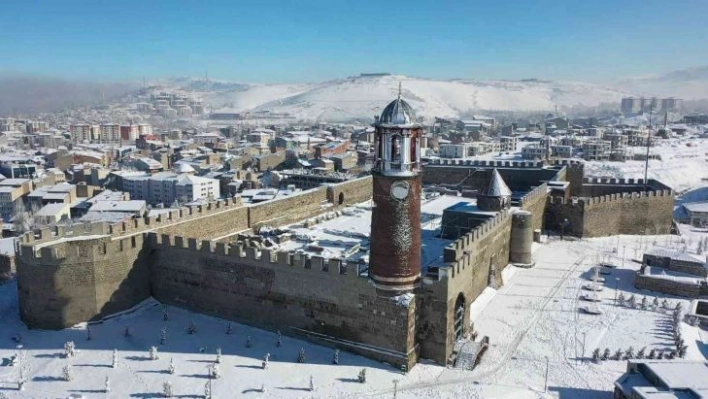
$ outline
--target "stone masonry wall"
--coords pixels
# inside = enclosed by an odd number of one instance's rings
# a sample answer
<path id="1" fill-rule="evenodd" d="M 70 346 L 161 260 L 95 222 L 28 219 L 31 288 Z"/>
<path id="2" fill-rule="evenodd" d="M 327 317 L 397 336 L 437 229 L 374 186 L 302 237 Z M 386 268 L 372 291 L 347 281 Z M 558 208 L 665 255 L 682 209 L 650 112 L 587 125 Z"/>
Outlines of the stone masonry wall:
<path id="1" fill-rule="evenodd" d="M 521 209 L 528 211 L 532 213 L 532 229 L 542 229 L 544 219 L 544 215 L 548 194 L 548 188 L 546 182 L 537 187 L 521 199 L 520 204 Z"/>
<path id="2" fill-rule="evenodd" d="M 455 318 L 455 303 L 460 295 L 464 296 L 465 308 L 464 330 L 467 334 L 470 323 L 469 314 L 470 305 L 489 284 L 491 263 L 496 265 L 497 278 L 501 279 L 501 272 L 509 261 L 509 241 L 511 226 L 511 218 L 507 212 L 503 212 L 481 225 L 474 231 L 467 234 L 444 249 L 444 261 L 449 262 L 450 268 L 440 268 L 437 281 L 428 277 L 424 278 L 419 299 L 420 321 L 417 337 L 421 347 L 421 357 L 431 359 L 441 364 L 446 364 L 452 353 L 455 340 L 454 322 Z"/>
<path id="3" fill-rule="evenodd" d="M 16 272 L 15 259 L 15 255 L 0 255 L 0 282 L 4 281 L 11 278 Z"/>
<path id="4" fill-rule="evenodd" d="M 323 186 L 292 195 L 278 200 L 264 202 L 253 205 L 248 208 L 248 226 L 254 229 L 264 225 L 279 226 L 303 220 L 322 212 L 332 206 L 327 200 L 327 187 Z"/>
<path id="5" fill-rule="evenodd" d="M 282 252 L 274 252 L 236 245 L 216 244 L 167 236 L 152 236 L 153 247 L 151 284 L 153 296 L 162 302 L 272 330 L 279 329 L 284 332 L 303 330 L 330 337 L 337 337 L 337 345 L 394 364 L 412 366 L 418 360 L 413 338 L 415 329 L 415 302 L 405 305 L 398 304 L 395 300 L 380 298 L 366 277 L 359 277 L 356 265 L 348 265 L 337 259 L 326 259 L 316 256 L 308 257 Z"/>
<path id="6" fill-rule="evenodd" d="M 691 298 L 698 298 L 701 294 L 701 285 L 680 281 L 676 281 L 653 277 L 637 273 L 635 279 L 635 288 L 644 289 L 657 292 Z"/>
<path id="7" fill-rule="evenodd" d="M 99 319 L 108 315 L 135 305 L 149 296 L 149 268 L 144 256 L 142 236 L 129 237 L 119 240 L 111 240 L 110 236 L 105 235 L 94 238 L 64 242 L 42 247 L 36 250 L 31 247 L 20 247 L 16 259 L 18 266 L 18 292 L 22 319 L 30 328 L 55 329 L 64 328 L 80 322 Z"/>

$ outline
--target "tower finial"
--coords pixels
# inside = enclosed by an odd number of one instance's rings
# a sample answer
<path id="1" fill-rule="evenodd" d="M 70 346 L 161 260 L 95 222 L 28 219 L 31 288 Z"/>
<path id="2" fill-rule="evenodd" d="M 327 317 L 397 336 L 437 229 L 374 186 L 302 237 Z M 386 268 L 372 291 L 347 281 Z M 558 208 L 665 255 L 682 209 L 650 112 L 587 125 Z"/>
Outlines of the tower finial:
<path id="1" fill-rule="evenodd" d="M 399 81 L 398 94 L 398 99 L 401 99 L 402 89 L 402 85 L 401 81 Z"/>

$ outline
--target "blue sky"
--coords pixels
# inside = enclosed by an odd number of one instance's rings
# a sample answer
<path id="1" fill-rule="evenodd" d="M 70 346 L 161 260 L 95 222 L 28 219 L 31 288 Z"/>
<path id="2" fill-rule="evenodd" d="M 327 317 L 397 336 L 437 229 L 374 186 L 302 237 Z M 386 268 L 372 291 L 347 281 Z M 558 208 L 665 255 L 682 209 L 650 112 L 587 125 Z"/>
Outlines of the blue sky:
<path id="1" fill-rule="evenodd" d="M 203 75 L 207 69 L 210 77 L 238 81 L 275 83 L 325 80 L 367 72 L 386 72 L 433 78 L 513 79 L 534 78 L 599 82 L 708 64 L 708 0 L 591 0 L 485 1 L 462 0 L 410 1 L 388 0 L 233 0 L 229 1 L 155 0 L 0 0 L 4 22 L 0 42 L 0 72 L 96 80 L 128 80 Z"/>

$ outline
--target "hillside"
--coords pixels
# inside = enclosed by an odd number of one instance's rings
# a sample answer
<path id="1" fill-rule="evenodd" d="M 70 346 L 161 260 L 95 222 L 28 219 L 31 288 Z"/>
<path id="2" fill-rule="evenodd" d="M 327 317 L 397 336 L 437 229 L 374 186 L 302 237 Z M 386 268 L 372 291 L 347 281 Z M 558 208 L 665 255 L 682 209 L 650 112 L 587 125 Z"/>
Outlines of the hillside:
<path id="1" fill-rule="evenodd" d="M 228 109 L 237 112 L 251 110 L 287 113 L 301 119 L 337 121 L 371 118 L 396 96 L 398 83 L 402 84 L 404 96 L 418 112 L 419 116 L 428 119 L 435 117 L 465 117 L 475 112 L 488 110 L 529 111 L 550 111 L 557 107 L 579 105 L 595 105 L 601 102 L 615 102 L 629 94 L 612 88 L 583 83 L 535 81 L 450 81 L 423 79 L 397 75 L 398 76 L 355 77 L 340 79 L 314 84 L 292 85 L 258 85 L 247 88 L 206 94 L 205 99 L 215 110 Z"/>

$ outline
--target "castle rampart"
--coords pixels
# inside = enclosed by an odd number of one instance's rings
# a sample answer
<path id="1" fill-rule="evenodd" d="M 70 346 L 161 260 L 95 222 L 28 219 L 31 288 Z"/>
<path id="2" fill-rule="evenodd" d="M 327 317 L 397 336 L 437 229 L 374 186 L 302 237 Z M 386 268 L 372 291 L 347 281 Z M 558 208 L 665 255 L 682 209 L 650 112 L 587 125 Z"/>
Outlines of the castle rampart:
<path id="1" fill-rule="evenodd" d="M 463 325 L 467 334 L 470 323 L 469 316 L 469 308 L 471 304 L 490 283 L 490 273 L 494 272 L 494 279 L 501 284 L 501 272 L 509 261 L 509 239 L 511 228 L 511 218 L 508 211 L 503 211 L 449 245 L 444 250 L 443 259 L 447 266 L 437 270 L 437 279 L 427 275 L 421 288 L 423 295 L 422 302 L 419 306 L 424 324 L 417 330 L 422 356 L 443 364 L 450 358 L 456 337 L 454 324 L 456 302 L 460 297 L 464 302 L 464 320 Z"/>
<path id="2" fill-rule="evenodd" d="M 411 367 L 417 361 L 418 353 L 413 336 L 415 329 L 415 301 L 404 304 L 377 296 L 375 289 L 368 281 L 368 275 L 359 276 L 358 264 L 347 264 L 344 260 L 262 249 L 240 242 L 231 245 L 187 238 L 150 234 L 152 257 L 151 290 L 154 297 L 162 302 L 272 330 L 292 330 L 313 332 L 311 339 L 319 334 L 359 343 L 365 343 L 371 348 L 380 348 L 379 352 L 351 346 L 349 350 L 395 364 Z M 408 335 L 400 331 L 411 331 Z"/>
<path id="3" fill-rule="evenodd" d="M 558 230 L 566 218 L 569 222 L 565 229 L 565 233 L 580 237 L 593 237 L 623 234 L 668 234 L 671 228 L 673 207 L 673 191 L 665 189 L 651 191 L 629 192 L 616 193 L 594 197 L 571 198 L 567 200 L 562 198 L 548 198 L 545 215 L 545 228 L 549 230 Z M 619 188 L 630 180 L 616 179 Z M 608 180 L 606 184 L 615 184 Z"/>

